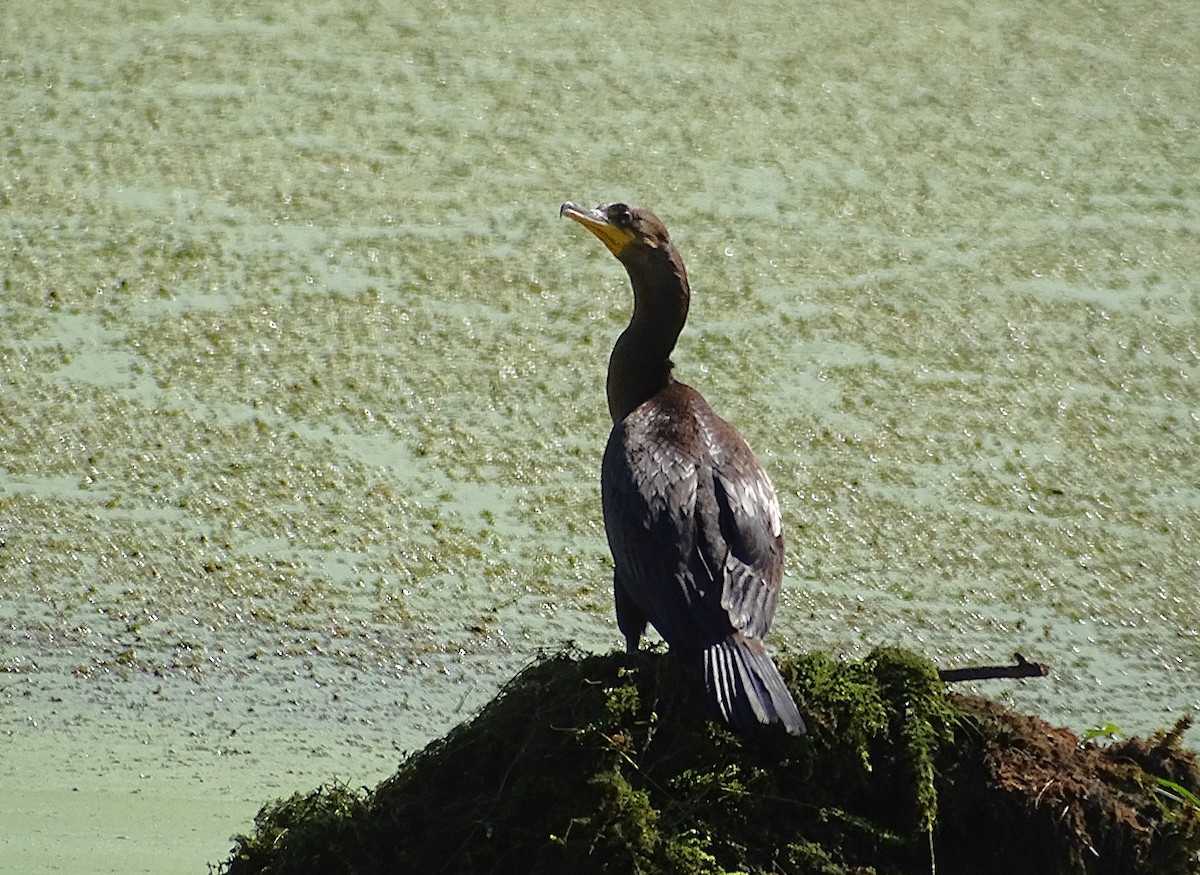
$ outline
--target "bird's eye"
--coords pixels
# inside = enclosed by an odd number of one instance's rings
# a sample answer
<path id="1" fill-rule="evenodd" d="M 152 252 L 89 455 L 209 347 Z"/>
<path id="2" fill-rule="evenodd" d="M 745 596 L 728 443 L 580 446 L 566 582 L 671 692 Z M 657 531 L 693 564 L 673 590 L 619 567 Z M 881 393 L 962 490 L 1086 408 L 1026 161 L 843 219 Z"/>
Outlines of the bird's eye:
<path id="1" fill-rule="evenodd" d="M 633 220 L 632 214 L 630 208 L 624 203 L 611 204 L 607 211 L 609 220 L 615 225 L 626 226 L 632 224 Z"/>

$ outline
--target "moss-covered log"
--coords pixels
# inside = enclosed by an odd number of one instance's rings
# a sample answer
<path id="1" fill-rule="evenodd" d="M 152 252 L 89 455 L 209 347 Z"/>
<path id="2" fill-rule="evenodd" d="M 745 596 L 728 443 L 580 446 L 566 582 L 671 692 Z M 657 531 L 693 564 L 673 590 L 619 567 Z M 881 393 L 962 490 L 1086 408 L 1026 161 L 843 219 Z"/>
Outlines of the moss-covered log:
<path id="1" fill-rule="evenodd" d="M 259 813 L 254 835 L 238 837 L 224 873 L 520 872 L 525 873 L 876 873 L 1043 873 L 1195 875 L 1200 857 L 1200 779 L 1195 756 L 1178 744 L 1186 722 L 1150 739 L 1097 747 L 1035 718 L 1014 713 L 982 699 L 949 695 L 930 664 L 909 653 L 888 648 L 856 663 L 840 663 L 816 654 L 781 659 L 781 671 L 802 704 L 810 734 L 796 739 L 775 731 L 742 737 L 707 719 L 690 671 L 665 654 L 586 656 L 565 651 L 526 668 L 480 715 L 403 763 L 396 775 L 369 792 L 335 785 L 269 805 Z"/>

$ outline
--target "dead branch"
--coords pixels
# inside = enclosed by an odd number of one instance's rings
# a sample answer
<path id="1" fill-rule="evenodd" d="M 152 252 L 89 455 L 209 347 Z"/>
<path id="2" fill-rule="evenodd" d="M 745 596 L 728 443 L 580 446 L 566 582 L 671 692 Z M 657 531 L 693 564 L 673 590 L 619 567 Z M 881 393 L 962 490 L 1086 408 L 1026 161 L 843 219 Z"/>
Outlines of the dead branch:
<path id="1" fill-rule="evenodd" d="M 1049 665 L 1028 661 L 1021 653 L 1014 653 L 1015 665 L 979 666 L 940 670 L 939 677 L 944 683 L 952 683 L 978 680 L 1041 677 L 1047 676 L 1050 670 Z"/>

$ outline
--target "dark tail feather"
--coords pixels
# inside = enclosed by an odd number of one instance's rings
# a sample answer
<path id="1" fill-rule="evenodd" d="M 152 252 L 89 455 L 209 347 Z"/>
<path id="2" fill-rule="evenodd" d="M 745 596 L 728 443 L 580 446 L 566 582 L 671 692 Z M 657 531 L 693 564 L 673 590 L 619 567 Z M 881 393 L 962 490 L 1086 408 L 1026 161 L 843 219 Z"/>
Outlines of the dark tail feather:
<path id="1" fill-rule="evenodd" d="M 711 706 L 725 722 L 741 730 L 749 730 L 766 724 L 781 723 L 790 735 L 799 735 L 807 731 L 803 719 L 775 664 L 759 642 L 735 634 L 703 651 L 703 662 L 706 690 Z"/>

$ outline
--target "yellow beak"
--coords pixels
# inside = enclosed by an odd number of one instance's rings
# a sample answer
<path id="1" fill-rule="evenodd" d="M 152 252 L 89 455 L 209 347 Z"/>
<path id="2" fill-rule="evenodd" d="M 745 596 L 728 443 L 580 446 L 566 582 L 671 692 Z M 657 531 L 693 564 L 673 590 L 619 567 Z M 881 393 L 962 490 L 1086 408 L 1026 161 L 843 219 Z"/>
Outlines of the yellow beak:
<path id="1" fill-rule="evenodd" d="M 619 257 L 622 250 L 636 238 L 631 230 L 614 226 L 599 209 L 588 209 L 579 207 L 568 201 L 560 207 L 560 217 L 565 216 L 578 222 L 600 239 L 614 255 Z"/>

